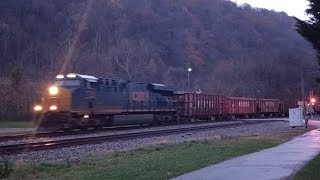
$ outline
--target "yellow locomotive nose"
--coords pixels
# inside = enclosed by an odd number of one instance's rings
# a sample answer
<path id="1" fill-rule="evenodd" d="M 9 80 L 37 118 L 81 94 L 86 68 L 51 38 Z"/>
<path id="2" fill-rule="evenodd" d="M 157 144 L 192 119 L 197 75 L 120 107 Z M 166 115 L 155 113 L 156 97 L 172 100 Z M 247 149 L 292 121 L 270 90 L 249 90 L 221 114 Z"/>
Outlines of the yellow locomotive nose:
<path id="1" fill-rule="evenodd" d="M 58 87 L 54 86 L 51 86 L 49 89 L 49 94 L 52 95 L 57 95 L 59 91 Z"/>

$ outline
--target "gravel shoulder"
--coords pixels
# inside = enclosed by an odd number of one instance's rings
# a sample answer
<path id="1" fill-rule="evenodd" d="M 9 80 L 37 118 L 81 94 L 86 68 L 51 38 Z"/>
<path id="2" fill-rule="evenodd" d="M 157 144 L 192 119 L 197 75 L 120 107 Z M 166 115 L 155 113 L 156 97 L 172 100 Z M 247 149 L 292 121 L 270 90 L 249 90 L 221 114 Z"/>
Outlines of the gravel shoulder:
<path id="1" fill-rule="evenodd" d="M 226 139 L 245 136 L 256 136 L 263 135 L 268 136 L 268 134 L 283 133 L 302 133 L 318 127 L 314 126 L 310 126 L 308 129 L 302 128 L 293 128 L 289 127 L 288 122 L 282 121 L 277 121 L 275 122 L 270 122 L 229 128 L 223 129 L 218 129 L 185 133 L 158 137 L 135 139 L 126 141 L 110 142 L 98 144 L 61 148 L 61 149 L 32 152 L 28 152 L 13 156 L 9 156 L 9 158 L 18 163 L 29 163 L 33 164 L 44 163 L 60 164 L 69 163 L 81 159 L 94 156 L 98 156 L 118 152 L 130 150 L 144 147 L 162 144 L 171 144 L 192 141 L 205 140 Z"/>

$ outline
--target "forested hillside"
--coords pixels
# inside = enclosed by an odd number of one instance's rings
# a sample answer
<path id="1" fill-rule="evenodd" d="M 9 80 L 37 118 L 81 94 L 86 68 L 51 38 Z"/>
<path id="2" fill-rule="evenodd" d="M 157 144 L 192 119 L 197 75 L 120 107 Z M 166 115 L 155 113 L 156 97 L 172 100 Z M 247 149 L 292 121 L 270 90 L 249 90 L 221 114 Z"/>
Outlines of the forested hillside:
<path id="1" fill-rule="evenodd" d="M 238 7 L 235 3 L 223 0 L 29 0 L 0 0 L 0 69 L 1 85 L 0 92 L 0 119 L 8 118 L 11 112 L 23 112 L 28 111 L 41 90 L 56 74 L 71 72 L 114 78 L 129 79 L 136 81 L 157 82 L 176 85 L 182 90 L 186 89 L 187 83 L 187 67 L 192 67 L 191 80 L 192 90 L 200 88 L 203 92 L 237 96 L 284 97 L 299 97 L 300 69 L 304 67 L 313 67 L 316 61 L 314 54 L 309 45 L 295 30 L 295 20 L 284 13 L 279 13 L 251 7 L 247 5 Z"/>

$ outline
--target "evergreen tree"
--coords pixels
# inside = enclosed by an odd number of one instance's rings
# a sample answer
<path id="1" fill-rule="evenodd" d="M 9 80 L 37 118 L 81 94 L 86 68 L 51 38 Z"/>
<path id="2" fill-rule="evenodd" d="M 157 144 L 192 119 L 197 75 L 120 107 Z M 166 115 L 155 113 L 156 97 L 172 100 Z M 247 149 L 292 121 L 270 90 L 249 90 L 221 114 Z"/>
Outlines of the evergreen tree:
<path id="1" fill-rule="evenodd" d="M 297 22 L 297 30 L 299 34 L 303 36 L 306 40 L 310 42 L 317 53 L 318 62 L 320 65 L 320 0 L 309 0 L 310 4 L 308 10 L 307 8 L 306 12 L 310 18 L 310 20 L 305 21 L 299 20 L 301 19 L 296 18 Z"/>

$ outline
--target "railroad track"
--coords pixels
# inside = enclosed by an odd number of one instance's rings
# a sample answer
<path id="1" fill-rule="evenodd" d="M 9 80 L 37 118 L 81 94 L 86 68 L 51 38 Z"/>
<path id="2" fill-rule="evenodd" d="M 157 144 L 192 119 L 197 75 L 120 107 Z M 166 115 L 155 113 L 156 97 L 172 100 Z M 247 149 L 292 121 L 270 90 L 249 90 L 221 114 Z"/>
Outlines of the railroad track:
<path id="1" fill-rule="evenodd" d="M 106 131 L 111 131 L 124 130 L 135 128 L 141 128 L 137 126 L 127 126 L 125 127 L 111 127 L 100 129 L 82 130 L 67 131 L 65 132 L 62 131 L 58 132 L 42 132 L 26 133 L 20 134 L 20 133 L 2 136 L 0 136 L 0 141 L 17 140 L 31 138 L 51 137 L 57 137 L 75 135 L 82 135 L 87 134 L 98 133 Z"/>
<path id="2" fill-rule="evenodd" d="M 120 127 L 107 127 L 100 129 L 92 129 L 83 131 L 83 130 L 70 131 L 62 132 L 64 131 L 58 132 L 40 132 L 28 133 L 20 134 L 20 133 L 8 135 L 0 136 L 0 143 L 1 141 L 18 140 L 32 138 L 38 138 L 45 137 L 43 138 L 57 137 L 75 135 L 83 135 L 88 134 L 99 133 L 107 131 L 111 131 L 128 130 L 135 128 L 135 129 L 144 128 L 145 128 L 145 126 L 141 127 L 142 126 L 124 126 Z M 200 122 L 184 123 L 182 124 L 185 125 L 194 124 L 198 124 L 213 123 L 209 121 L 210 122 L 198 121 Z M 280 120 L 259 120 L 259 122 L 279 121 L 282 121 Z M 240 121 L 244 122 L 249 121 L 253 121 L 251 120 L 244 120 L 238 119 L 240 120 L 234 120 L 235 122 Z M 167 124 L 166 125 L 152 126 L 155 127 L 161 127 L 169 125 Z M 170 125 L 176 125 L 178 124 L 168 124 Z"/>
<path id="3" fill-rule="evenodd" d="M 53 132 L 42 132 L 26 133 L 20 134 L 20 133 L 8 135 L 0 136 L 0 143 L 1 141 L 18 140 L 32 138 L 42 138 L 58 137 L 74 135 L 84 135 L 88 134 L 99 133 L 108 131 L 109 132 L 126 130 L 137 129 L 142 129 L 151 126 L 141 126 L 133 125 L 131 126 L 105 127 L 100 129 L 80 130 L 69 131 L 63 132 L 65 131 Z M 183 125 L 193 125 L 200 124 L 211 123 L 213 122 L 202 121 L 198 121 L 200 122 L 195 122 L 183 123 Z M 180 125 L 178 124 L 166 124 L 162 125 L 152 126 L 153 127 L 164 127 L 170 125 Z M 239 121 L 235 121 L 233 122 L 237 122 Z"/>
<path id="4" fill-rule="evenodd" d="M 212 125 L 205 126 L 189 127 L 169 129 L 148 131 L 123 134 L 109 135 L 90 137 L 86 137 L 73 139 L 55 140 L 40 142 L 31 143 L 19 144 L 8 145 L 0 146 L 0 154 L 17 154 L 25 152 L 45 150 L 55 149 L 58 148 L 74 146 L 90 144 L 96 144 L 104 142 L 110 142 L 117 141 L 134 139 L 138 138 L 153 137 L 176 134 L 181 133 L 193 131 L 197 131 L 214 129 L 225 128 L 229 128 L 239 126 L 268 122 L 270 121 L 241 121 L 243 122 L 238 122 L 226 124 Z"/>

